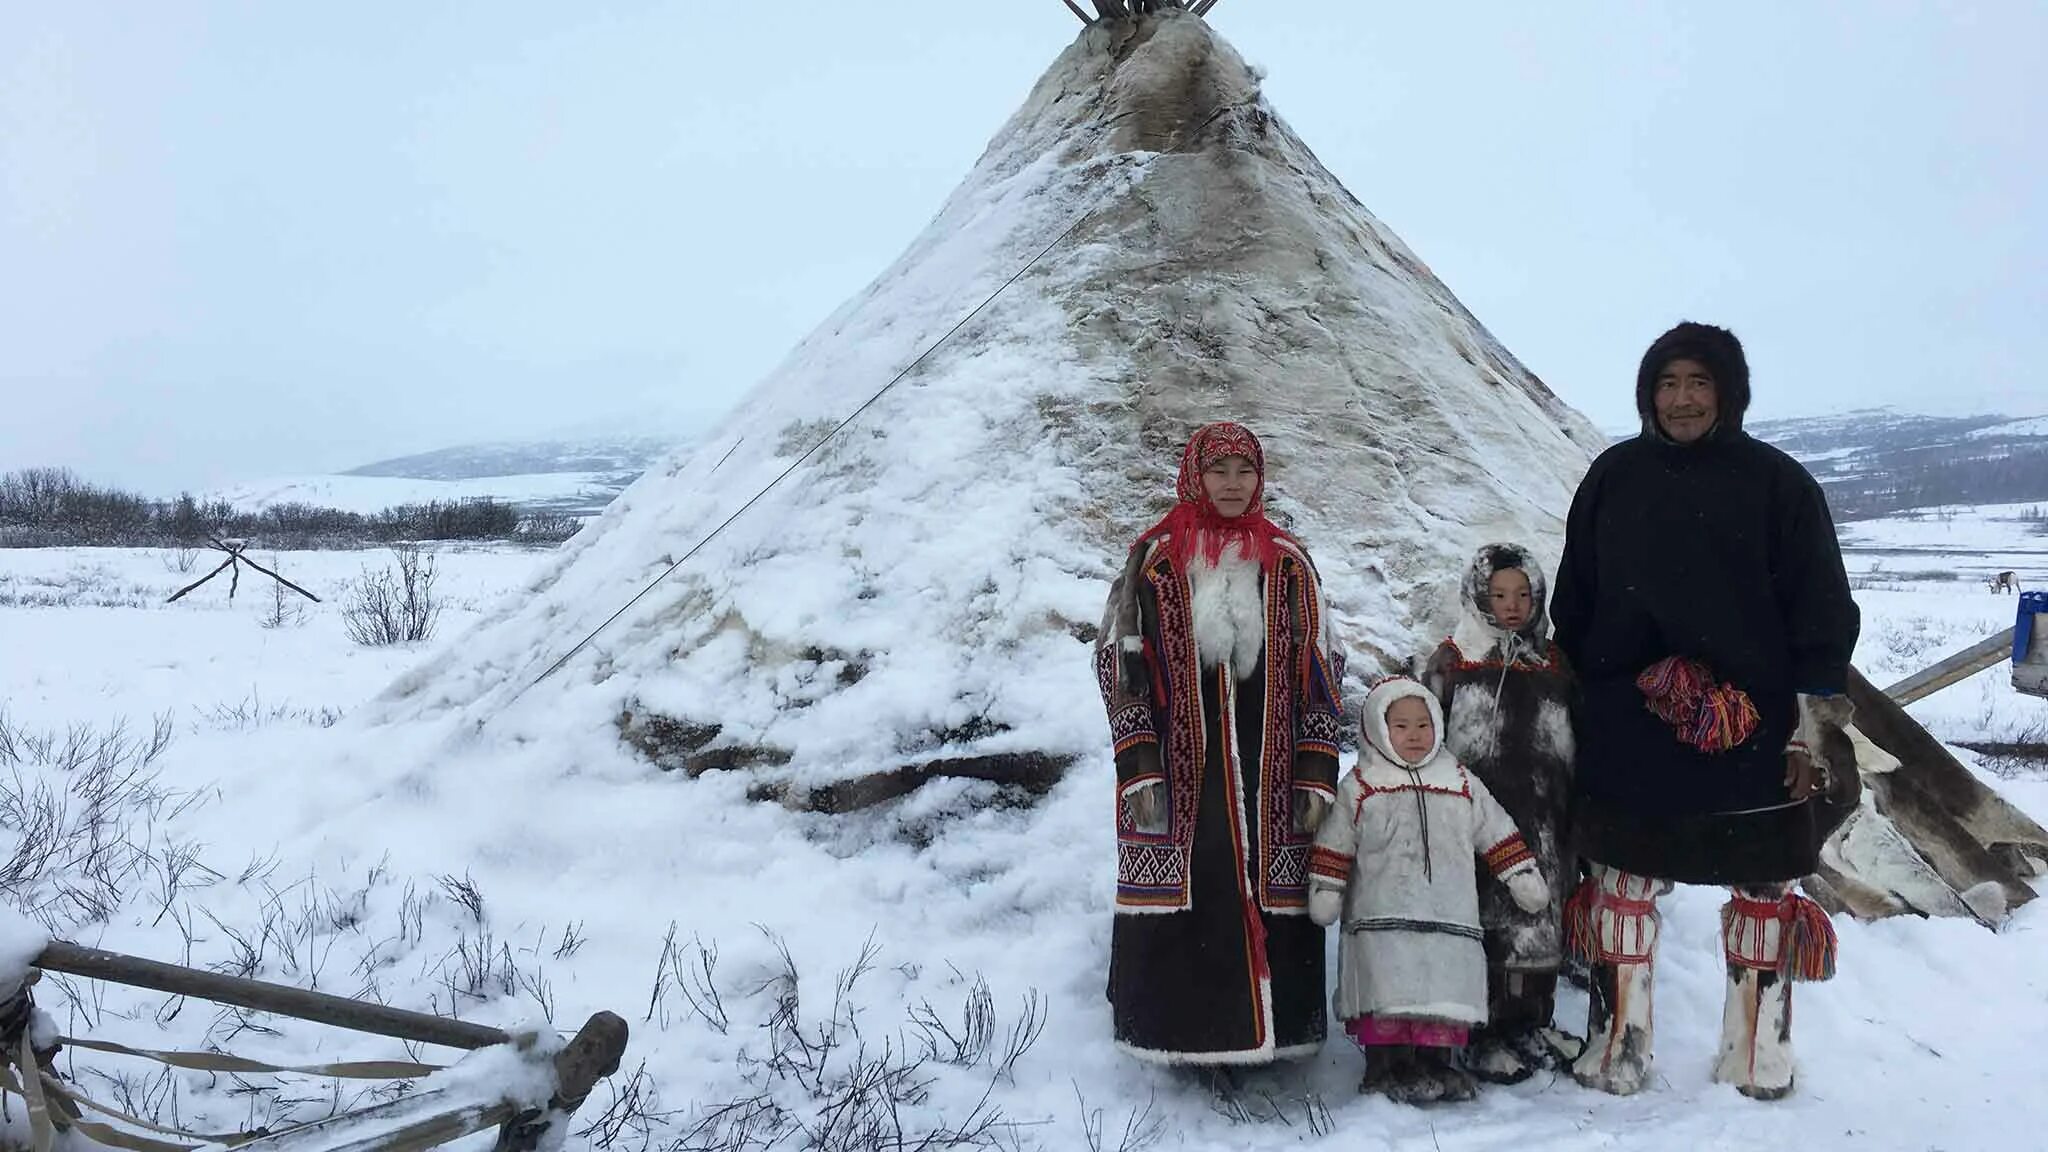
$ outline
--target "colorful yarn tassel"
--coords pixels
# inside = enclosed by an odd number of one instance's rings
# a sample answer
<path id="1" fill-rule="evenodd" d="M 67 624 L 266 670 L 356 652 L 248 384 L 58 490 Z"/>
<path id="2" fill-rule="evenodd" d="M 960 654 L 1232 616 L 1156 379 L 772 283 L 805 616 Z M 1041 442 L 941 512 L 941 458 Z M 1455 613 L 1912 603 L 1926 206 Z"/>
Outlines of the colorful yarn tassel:
<path id="1" fill-rule="evenodd" d="M 1706 753 L 1722 752 L 1741 744 L 1754 733 L 1760 718 L 1748 695 L 1729 684 L 1716 684 L 1711 670 L 1701 662 L 1671 656 L 1648 667 L 1637 678 L 1637 687 L 1645 694 L 1647 709 L 1676 730 L 1681 739 Z"/>
<path id="2" fill-rule="evenodd" d="M 1704 665 L 1678 657 L 1670 657 L 1653 664 L 1642 672 L 1637 679 L 1637 685 L 1647 698 L 1647 707 L 1663 721 L 1678 729 L 1690 723 L 1700 698 L 1711 683 Z"/>
<path id="3" fill-rule="evenodd" d="M 1588 964 L 1597 962 L 1600 949 L 1595 938 L 1592 922 L 1592 911 L 1599 887 L 1597 880 L 1587 876 L 1564 904 L 1562 911 L 1565 947 L 1570 955 Z"/>
<path id="4" fill-rule="evenodd" d="M 1826 981 L 1835 975 L 1837 961 L 1838 939 L 1830 917 L 1814 900 L 1792 893 L 1785 898 L 1790 907 L 1780 915 L 1787 920 L 1783 971 L 1793 980 L 1811 982 Z"/>
<path id="5" fill-rule="evenodd" d="M 1759 724 L 1759 716 L 1750 698 L 1744 693 L 1725 684 L 1710 690 L 1698 707 L 1691 727 L 1683 732 L 1687 741 L 1703 751 L 1712 752 L 1726 751 L 1746 741 Z"/>

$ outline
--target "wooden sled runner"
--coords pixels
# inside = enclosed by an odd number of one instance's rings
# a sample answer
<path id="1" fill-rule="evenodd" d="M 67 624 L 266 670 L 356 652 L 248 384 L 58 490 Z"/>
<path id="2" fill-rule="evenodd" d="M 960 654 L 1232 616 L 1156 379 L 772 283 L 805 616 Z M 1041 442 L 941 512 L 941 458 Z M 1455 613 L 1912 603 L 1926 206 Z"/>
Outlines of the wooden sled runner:
<path id="1" fill-rule="evenodd" d="M 557 1050 L 534 1034 L 514 1035 L 489 1026 L 53 941 L 44 948 L 23 981 L 0 991 L 0 1091 L 21 1097 L 28 1107 L 32 1152 L 50 1152 L 66 1129 L 123 1152 L 191 1152 L 229 1147 L 254 1152 L 416 1152 L 496 1127 L 495 1152 L 544 1152 L 561 1147 L 569 1121 L 598 1080 L 615 1072 L 625 1051 L 629 1030 L 623 1018 L 601 1010 Z M 35 1035 L 32 987 L 43 970 L 114 982 L 380 1035 L 463 1050 L 499 1049 L 505 1058 L 475 1074 L 443 1077 L 452 1070 L 403 1060 L 360 1061 L 307 1067 L 279 1067 L 216 1051 L 157 1051 L 90 1039 Z M 282 1072 L 361 1079 L 419 1079 L 420 1091 L 389 1102 L 275 1130 L 202 1134 L 169 1127 L 96 1101 L 56 1075 L 48 1059 L 64 1046 L 154 1060 L 171 1067 L 217 1072 Z M 88 1111 L 121 1120 L 121 1126 L 87 1118 Z M 536 1082 L 546 1087 L 531 1099 Z"/>

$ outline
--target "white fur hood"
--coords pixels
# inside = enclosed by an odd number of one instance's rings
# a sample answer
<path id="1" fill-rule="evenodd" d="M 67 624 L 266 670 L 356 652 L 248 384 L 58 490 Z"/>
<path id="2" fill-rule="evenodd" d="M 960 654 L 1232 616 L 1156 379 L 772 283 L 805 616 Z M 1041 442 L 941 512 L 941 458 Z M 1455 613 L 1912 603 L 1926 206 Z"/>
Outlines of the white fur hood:
<path id="1" fill-rule="evenodd" d="M 1444 760 L 1445 722 L 1438 699 L 1416 680 L 1403 676 L 1391 676 L 1383 679 L 1374 685 L 1365 699 L 1361 717 L 1361 729 L 1370 749 L 1389 766 L 1411 771 L 1437 767 L 1436 761 Z M 1434 740 L 1429 752 L 1419 764 L 1408 764 L 1395 753 L 1386 719 L 1387 712 L 1398 700 L 1411 698 L 1422 700 L 1427 706 L 1434 728 Z M 1370 777 L 1373 757 L 1362 756 L 1361 771 Z"/>

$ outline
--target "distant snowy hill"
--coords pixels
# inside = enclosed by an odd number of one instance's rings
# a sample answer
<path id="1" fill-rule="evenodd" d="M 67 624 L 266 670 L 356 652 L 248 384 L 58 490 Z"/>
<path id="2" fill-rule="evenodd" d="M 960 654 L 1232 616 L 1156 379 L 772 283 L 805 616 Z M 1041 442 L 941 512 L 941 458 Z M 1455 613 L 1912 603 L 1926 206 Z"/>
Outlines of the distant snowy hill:
<path id="1" fill-rule="evenodd" d="M 1978 429 L 1970 433 L 1972 439 L 1981 439 L 2022 437 L 2031 438 L 2048 438 L 2048 416 L 2036 416 Z"/>
<path id="2" fill-rule="evenodd" d="M 1804 463 L 1825 488 L 1837 520 L 1868 519 L 1907 509 L 1941 505 L 2000 504 L 2048 499 L 2048 417 L 2017 418 L 1999 413 L 1965 417 L 1923 416 L 1880 407 L 1818 417 L 1751 422 L 1749 432 L 1781 448 Z"/>
<path id="3" fill-rule="evenodd" d="M 565 440 L 510 441 L 456 446 L 372 463 L 339 474 L 275 478 L 241 484 L 208 494 L 248 511 L 286 503 L 302 503 L 371 514 L 396 505 L 455 501 L 488 497 L 525 508 L 590 516 L 601 510 L 654 463 L 685 448 L 690 441 L 680 436 Z"/>
<path id="4" fill-rule="evenodd" d="M 346 474 L 279 478 L 240 484 L 208 494 L 209 499 L 222 499 L 243 511 L 253 511 L 284 504 L 304 504 L 369 514 L 396 506 L 490 498 L 525 508 L 589 514 L 604 508 L 637 474 L 561 472 L 445 480 Z"/>
<path id="5" fill-rule="evenodd" d="M 680 449 L 690 441 L 683 436 L 643 436 L 635 437 L 492 442 L 457 446 L 370 463 L 350 470 L 343 475 L 361 477 L 391 477 L 446 481 L 562 474 L 638 475 L 654 462 Z"/>
<path id="6" fill-rule="evenodd" d="M 1873 407 L 1824 416 L 1753 421 L 1748 430 L 1799 459 L 1822 482 L 1839 520 L 1865 520 L 1916 507 L 2048 500 L 2048 416 L 1931 416 Z M 396 505 L 488 497 L 530 508 L 591 515 L 601 510 L 656 461 L 680 455 L 694 443 L 688 436 L 674 435 L 491 442 L 456 446 L 366 464 L 339 474 L 277 478 L 242 484 L 209 494 L 250 510 L 290 501 L 370 513 Z M 1623 440 L 1634 433 L 1612 432 L 1610 438 Z"/>

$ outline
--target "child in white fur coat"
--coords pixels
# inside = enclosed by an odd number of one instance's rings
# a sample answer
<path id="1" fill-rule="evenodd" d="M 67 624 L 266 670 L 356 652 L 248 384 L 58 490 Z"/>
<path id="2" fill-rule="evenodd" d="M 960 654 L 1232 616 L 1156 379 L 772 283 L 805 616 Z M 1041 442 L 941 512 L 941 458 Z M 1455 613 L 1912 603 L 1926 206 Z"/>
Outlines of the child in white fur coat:
<path id="1" fill-rule="evenodd" d="M 1410 677 L 1389 677 L 1377 683 L 1366 698 L 1362 719 L 1367 745 L 1339 784 L 1335 804 L 1318 831 L 1311 855 L 1310 916 L 1321 925 L 1342 922 L 1335 1012 L 1367 1054 L 1367 1071 L 1359 1089 L 1413 1104 L 1473 1098 L 1476 1085 L 1455 1060 L 1472 1026 L 1487 1021 L 1487 975 L 1477 897 L 1479 883 L 1505 882 L 1516 904 L 1534 912 L 1551 901 L 1548 885 L 1511 819 L 1480 782 L 1443 748 L 1441 710 L 1434 695 Z M 1483 858 L 1491 875 L 1482 879 L 1475 863 Z"/>

